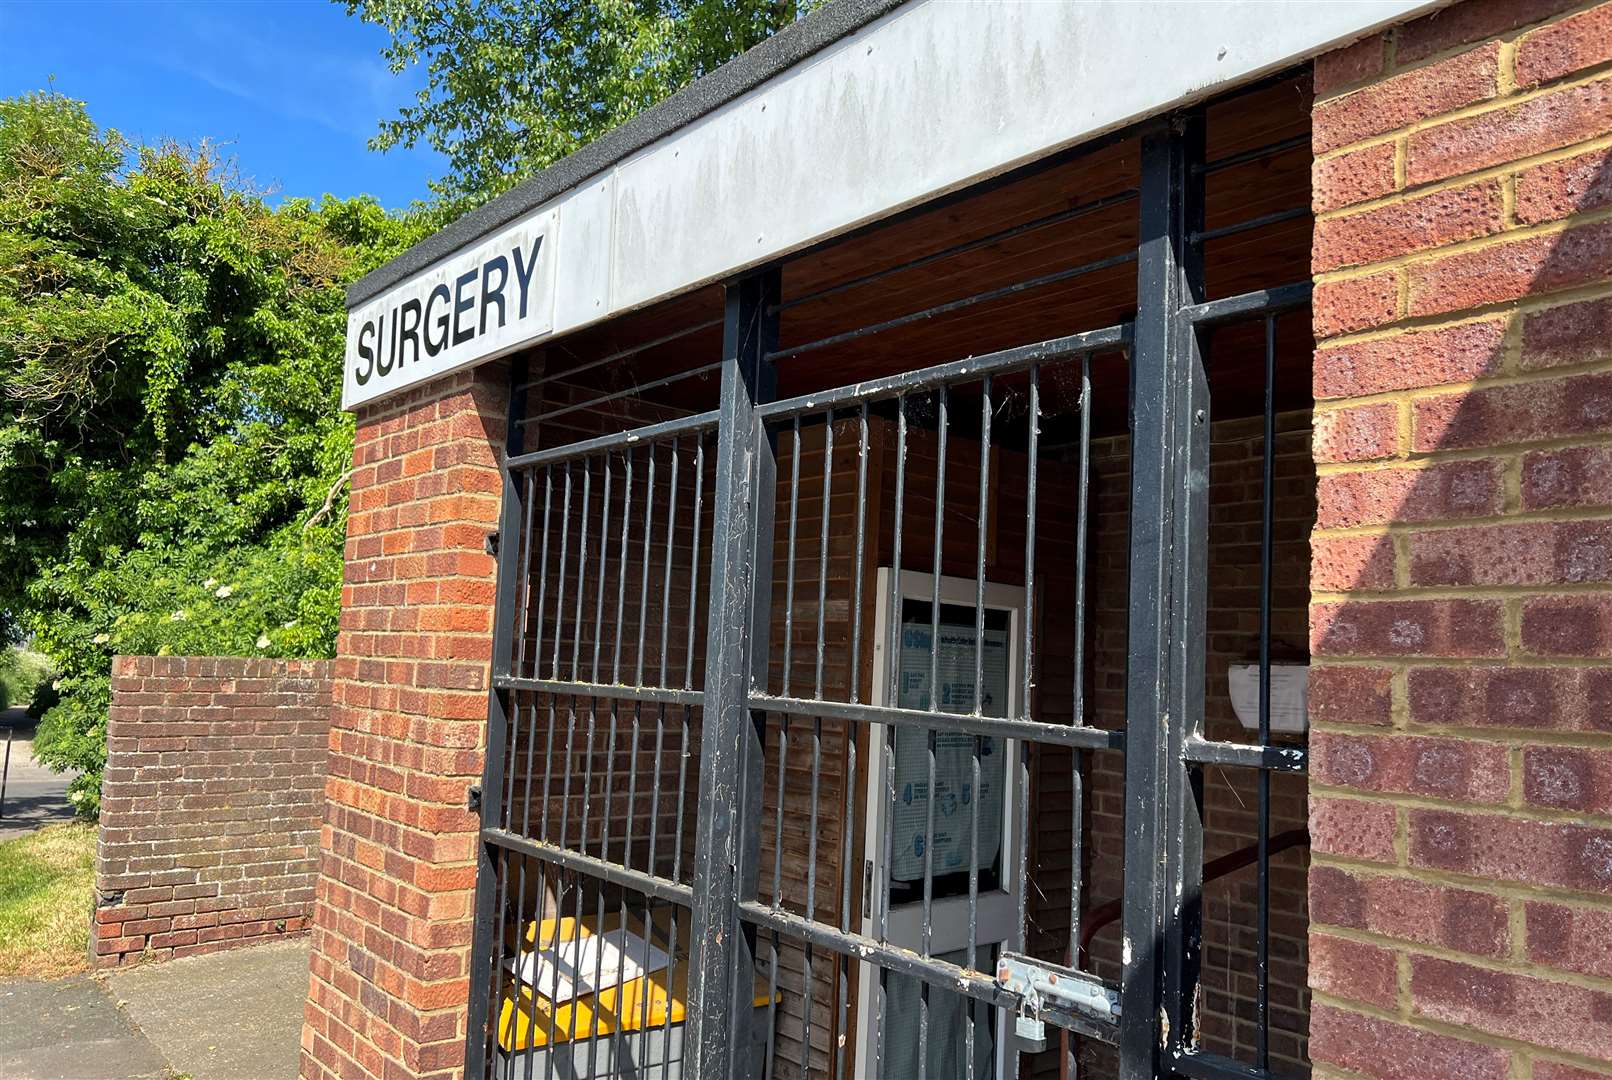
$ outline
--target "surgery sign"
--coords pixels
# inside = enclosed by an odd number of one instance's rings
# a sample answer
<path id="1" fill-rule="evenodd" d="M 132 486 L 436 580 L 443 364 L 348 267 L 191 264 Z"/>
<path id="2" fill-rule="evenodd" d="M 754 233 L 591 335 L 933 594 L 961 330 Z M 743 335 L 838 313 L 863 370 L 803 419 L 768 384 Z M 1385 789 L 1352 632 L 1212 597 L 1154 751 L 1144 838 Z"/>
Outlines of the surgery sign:
<path id="1" fill-rule="evenodd" d="M 344 364 L 343 407 L 349 409 L 392 394 L 401 389 L 508 352 L 552 331 L 555 293 L 554 254 L 555 214 L 525 220 L 445 260 L 349 312 Z"/>

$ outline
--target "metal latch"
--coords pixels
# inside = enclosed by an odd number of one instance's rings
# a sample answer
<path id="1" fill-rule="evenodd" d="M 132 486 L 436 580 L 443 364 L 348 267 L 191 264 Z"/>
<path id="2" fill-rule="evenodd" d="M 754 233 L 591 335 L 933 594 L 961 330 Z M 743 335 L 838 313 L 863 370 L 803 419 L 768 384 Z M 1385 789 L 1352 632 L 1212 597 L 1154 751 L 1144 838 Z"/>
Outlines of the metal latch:
<path id="1" fill-rule="evenodd" d="M 1044 1021 L 1049 1019 L 1056 1025 L 1087 1034 L 1101 1036 L 1112 1033 L 1117 1027 L 1120 1015 L 1119 992 L 1099 980 L 1073 969 L 1013 953 L 1003 953 L 998 961 L 996 982 L 1003 988 L 1016 994 L 1021 1000 L 1013 1034 L 1027 1053 L 1046 1049 L 1049 1042 Z"/>
<path id="2" fill-rule="evenodd" d="M 478 812 L 482 805 L 482 788 L 480 784 L 469 784 L 466 790 L 466 810 L 470 812 Z"/>

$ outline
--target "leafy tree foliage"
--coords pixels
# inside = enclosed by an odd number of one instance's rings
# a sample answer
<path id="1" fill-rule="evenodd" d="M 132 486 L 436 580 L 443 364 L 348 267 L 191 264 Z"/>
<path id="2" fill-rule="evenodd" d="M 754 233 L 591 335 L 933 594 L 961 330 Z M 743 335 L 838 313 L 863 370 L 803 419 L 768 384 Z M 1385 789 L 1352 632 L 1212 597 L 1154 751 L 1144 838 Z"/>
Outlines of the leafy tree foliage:
<path id="1" fill-rule="evenodd" d="M 81 811 L 95 811 L 103 762 L 109 658 L 116 652 L 318 656 L 332 653 L 338 616 L 346 500 L 342 488 L 352 451 L 352 420 L 338 408 L 345 315 L 341 284 L 407 246 L 419 228 L 387 216 L 372 200 L 287 201 L 276 210 L 235 182 L 208 147 L 138 146 L 95 126 L 82 103 L 41 92 L 0 102 L 0 618 L 5 636 L 27 635 L 56 664 L 61 701 L 43 719 L 35 750 L 51 765 L 81 771 L 71 793 Z"/>
<path id="2" fill-rule="evenodd" d="M 449 174 L 433 186 L 450 211 L 461 211 L 507 189 L 524 177 L 570 153 L 789 24 L 811 0 L 467 0 L 344 0 L 348 11 L 391 32 L 393 43 L 383 51 L 395 73 L 422 63 L 429 79 L 414 103 L 383 124 L 371 147 L 413 146 L 423 140 L 448 158 Z"/>

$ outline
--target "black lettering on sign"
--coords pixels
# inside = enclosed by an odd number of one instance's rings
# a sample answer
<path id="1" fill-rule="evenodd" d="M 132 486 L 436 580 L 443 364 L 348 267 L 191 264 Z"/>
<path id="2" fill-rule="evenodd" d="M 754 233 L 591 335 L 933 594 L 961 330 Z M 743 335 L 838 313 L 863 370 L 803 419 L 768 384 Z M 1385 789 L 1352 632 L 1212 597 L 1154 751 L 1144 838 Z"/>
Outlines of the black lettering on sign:
<path id="1" fill-rule="evenodd" d="M 519 290 L 518 313 L 517 319 L 526 319 L 528 304 L 529 286 L 537 265 L 538 257 L 544 237 L 540 235 L 534 238 L 528 262 L 523 263 L 522 253 L 518 245 L 513 251 L 517 284 Z"/>
<path id="2" fill-rule="evenodd" d="M 359 328 L 356 344 L 357 363 L 352 375 L 359 386 L 430 357 L 507 326 L 511 320 L 524 320 L 531 309 L 532 289 L 544 236 L 538 235 L 524 248 L 517 244 L 504 253 L 489 256 L 482 264 L 431 288 L 423 301 L 414 295 L 365 321 Z"/>
<path id="3" fill-rule="evenodd" d="M 396 313 L 395 308 L 390 321 L 391 325 L 390 348 L 378 342 L 378 355 L 377 374 L 383 377 L 389 374 L 393 368 L 396 357 Z M 385 314 L 378 317 L 379 336 L 383 342 L 386 338 L 386 326 L 388 322 Z"/>
<path id="4" fill-rule="evenodd" d="M 373 374 L 375 365 L 375 358 L 373 350 L 366 342 L 366 335 L 373 337 L 375 333 L 375 324 L 371 321 L 366 321 L 360 329 L 357 340 L 357 352 L 360 359 L 366 362 L 362 367 L 355 368 L 355 378 L 359 386 L 366 385 Z"/>
<path id="5" fill-rule="evenodd" d="M 417 298 L 410 298 L 403 303 L 399 309 L 400 323 L 399 335 L 403 343 L 409 346 L 412 362 L 418 362 L 420 345 L 417 336 L 421 322 L 421 304 Z M 401 368 L 404 358 L 400 355 L 397 362 Z"/>
<path id="6" fill-rule="evenodd" d="M 508 261 L 504 256 L 498 255 L 488 260 L 482 268 L 481 305 L 479 325 L 479 333 L 483 334 L 487 332 L 488 305 L 496 303 L 498 310 L 498 328 L 505 326 L 505 302 L 502 294 L 508 278 Z M 497 283 L 494 287 L 488 283 L 495 270 L 497 271 Z"/>
<path id="7" fill-rule="evenodd" d="M 476 334 L 473 326 L 461 326 L 461 317 L 473 308 L 476 298 L 472 295 L 466 295 L 466 287 L 475 283 L 479 273 L 475 268 L 456 278 L 453 311 L 453 332 L 452 341 L 454 345 L 459 345 L 471 339 Z"/>
<path id="8" fill-rule="evenodd" d="M 424 312 L 425 326 L 422 335 L 427 356 L 434 356 L 447 347 L 449 338 L 449 313 L 445 308 L 433 323 L 432 306 L 440 301 L 445 305 L 450 302 L 451 296 L 446 284 L 438 284 L 431 292 L 426 301 Z M 432 335 L 433 324 L 440 332 L 440 338 L 434 339 Z"/>

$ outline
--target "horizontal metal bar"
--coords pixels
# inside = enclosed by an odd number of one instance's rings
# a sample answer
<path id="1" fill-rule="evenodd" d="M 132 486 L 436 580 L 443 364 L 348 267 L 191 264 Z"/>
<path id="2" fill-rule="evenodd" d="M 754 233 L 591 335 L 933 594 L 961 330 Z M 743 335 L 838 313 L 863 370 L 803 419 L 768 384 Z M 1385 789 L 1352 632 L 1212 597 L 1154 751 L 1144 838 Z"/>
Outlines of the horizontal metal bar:
<path id="1" fill-rule="evenodd" d="M 1056 725 L 1024 720 L 884 707 L 844 702 L 782 697 L 751 693 L 748 702 L 750 709 L 801 716 L 827 718 L 866 723 L 881 723 L 918 729 L 955 732 L 1096 750 L 1124 748 L 1124 731 L 1112 731 L 1093 727 Z"/>
<path id="2" fill-rule="evenodd" d="M 1017 1010 L 1020 1000 L 1019 996 L 1001 986 L 989 975 L 933 958 L 926 958 L 917 952 L 818 922 L 786 910 L 776 909 L 757 901 L 747 900 L 738 904 L 740 918 L 761 927 L 897 973 L 915 977 L 947 990 L 1003 1009 Z"/>
<path id="3" fill-rule="evenodd" d="M 1274 771 L 1302 773 L 1307 769 L 1308 753 L 1305 747 L 1277 745 L 1268 746 L 1212 741 L 1195 737 L 1187 740 L 1184 749 L 1185 758 L 1189 762 L 1264 769 Z"/>
<path id="4" fill-rule="evenodd" d="M 718 421 L 718 411 L 713 410 L 693 415 L 512 457 L 506 463 L 509 469 L 523 469 L 561 463 L 619 448 L 667 439 L 674 436 L 714 429 Z"/>
<path id="5" fill-rule="evenodd" d="M 1192 1053 L 1176 1052 L 1169 1059 L 1175 1074 L 1201 1080 L 1278 1080 L 1283 1074 L 1257 1068 L 1224 1056 L 1208 1053 L 1196 1052 Z"/>
<path id="6" fill-rule="evenodd" d="M 528 678 L 501 675 L 494 678 L 493 685 L 499 689 L 543 693 L 564 696 L 698 706 L 703 704 L 703 691 L 688 689 Z"/>
<path id="7" fill-rule="evenodd" d="M 1302 206 L 1275 212 L 1217 228 L 1196 232 L 1188 239 L 1195 244 L 1201 244 L 1213 240 L 1251 231 L 1267 226 L 1308 216 L 1312 213 L 1310 207 Z"/>
<path id="8" fill-rule="evenodd" d="M 691 887 L 607 861 L 501 829 L 483 829 L 480 836 L 485 843 L 570 869 L 653 898 L 688 906 L 692 905 L 693 891 Z"/>
<path id="9" fill-rule="evenodd" d="M 1136 252 L 1131 250 L 1119 254 L 950 301 L 857 329 L 834 335 L 788 349 L 770 352 L 765 359 L 776 362 L 793 358 L 817 350 L 962 309 L 978 304 L 1006 297 L 1100 270 L 1135 262 Z"/>
<path id="10" fill-rule="evenodd" d="M 774 310 L 781 312 L 870 284 L 896 274 L 925 266 L 960 254 L 964 254 L 1056 224 L 1061 224 L 1136 198 L 1137 189 L 1128 189 L 1095 201 L 1045 216 L 893 266 L 874 271 L 779 304 Z"/>
<path id="11" fill-rule="evenodd" d="M 517 391 L 538 387 L 587 372 L 705 330 L 721 327 L 725 319 L 719 317 L 689 326 L 643 343 L 613 352 L 603 357 L 517 385 Z"/>
<path id="12" fill-rule="evenodd" d="M 1255 291 L 1184 307 L 1181 312 L 1182 316 L 1196 326 L 1262 316 L 1301 306 L 1309 302 L 1313 288 L 1312 282 L 1304 281 L 1274 288 Z"/>
<path id="13" fill-rule="evenodd" d="M 1196 175 L 1206 175 L 1243 164 L 1268 158 L 1298 148 L 1310 148 L 1313 136 L 1308 132 L 1304 133 L 1238 153 L 1229 155 L 1203 164 L 1194 166 L 1192 171 Z"/>
<path id="14" fill-rule="evenodd" d="M 713 373 L 721 370 L 722 362 L 718 361 L 658 379 L 636 384 L 628 388 L 545 412 L 533 417 L 521 418 L 515 422 L 519 425 L 536 423 L 583 410 L 624 398 L 640 396 L 647 391 L 660 388 L 683 380 Z"/>
<path id="15" fill-rule="evenodd" d="M 940 364 L 900 374 L 782 400 L 758 407 L 756 411 L 763 420 L 777 420 L 808 413 L 849 406 L 920 391 L 958 380 L 1001 374 L 1040 363 L 1048 363 L 1110 348 L 1129 346 L 1131 323 L 1117 325 Z"/>

